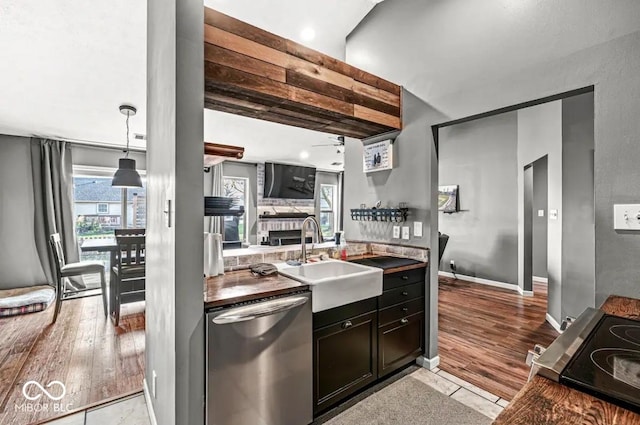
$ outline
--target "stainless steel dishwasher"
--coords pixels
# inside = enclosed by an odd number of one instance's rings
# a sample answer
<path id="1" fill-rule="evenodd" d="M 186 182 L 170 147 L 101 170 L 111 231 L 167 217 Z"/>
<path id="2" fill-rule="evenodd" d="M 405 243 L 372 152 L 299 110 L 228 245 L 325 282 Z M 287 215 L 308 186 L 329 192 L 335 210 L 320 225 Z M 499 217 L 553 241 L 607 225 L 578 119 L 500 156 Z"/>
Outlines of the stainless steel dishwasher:
<path id="1" fill-rule="evenodd" d="M 208 312 L 207 317 L 207 352 L 206 407 L 207 425 L 307 425 L 313 421 L 312 370 L 312 318 L 310 293 L 306 292 L 261 300 Z"/>

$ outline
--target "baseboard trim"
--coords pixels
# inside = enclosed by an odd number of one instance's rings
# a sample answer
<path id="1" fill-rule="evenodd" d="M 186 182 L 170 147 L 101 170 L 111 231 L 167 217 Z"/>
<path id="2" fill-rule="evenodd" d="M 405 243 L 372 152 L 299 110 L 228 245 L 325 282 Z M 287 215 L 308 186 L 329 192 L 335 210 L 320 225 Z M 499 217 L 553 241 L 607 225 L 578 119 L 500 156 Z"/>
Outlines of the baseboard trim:
<path id="1" fill-rule="evenodd" d="M 548 313 L 546 313 L 546 320 L 554 329 L 560 333 L 564 333 L 563 332 L 561 329 L 561 325 Z"/>
<path id="2" fill-rule="evenodd" d="M 420 357 L 416 359 L 416 363 L 420 366 L 427 369 L 431 370 L 439 366 L 440 362 L 440 359 L 438 355 L 434 357 L 430 359 L 429 359 L 423 356 L 420 356 Z"/>
<path id="3" fill-rule="evenodd" d="M 147 382 L 145 377 L 145 379 L 143 379 L 143 391 L 147 408 L 150 421 L 151 425 L 158 425 L 152 403 L 151 398 L 150 392 L 148 388 Z"/>
<path id="4" fill-rule="evenodd" d="M 532 280 L 538 283 L 544 284 L 548 284 L 548 278 L 538 277 L 533 275 Z"/>
<path id="5" fill-rule="evenodd" d="M 456 276 L 461 279 L 471 282 L 476 283 L 497 287 L 504 289 L 510 289 L 508 290 L 518 291 L 518 285 L 486 279 L 470 276 L 460 274 L 456 273 Z M 439 271 L 438 274 L 446 277 L 455 278 L 453 273 L 443 271 Z"/>
<path id="6" fill-rule="evenodd" d="M 517 286 L 517 290 L 520 295 L 527 297 L 531 297 L 534 295 L 533 291 L 527 291 L 523 290 L 520 286 Z"/>

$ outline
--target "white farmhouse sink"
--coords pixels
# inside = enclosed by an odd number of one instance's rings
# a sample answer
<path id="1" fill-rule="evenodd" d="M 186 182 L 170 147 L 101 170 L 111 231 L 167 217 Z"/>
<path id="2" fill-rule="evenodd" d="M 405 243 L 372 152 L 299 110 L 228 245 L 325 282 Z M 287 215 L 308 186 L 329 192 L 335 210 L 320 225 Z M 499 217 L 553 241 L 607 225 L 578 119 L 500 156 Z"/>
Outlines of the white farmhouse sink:
<path id="1" fill-rule="evenodd" d="M 335 260 L 327 260 L 319 262 L 304 264 L 300 266 L 289 266 L 285 264 L 278 267 L 280 274 L 303 283 L 309 285 L 312 292 L 312 311 L 317 312 L 344 305 L 361 300 L 381 295 L 383 286 L 383 269 Z"/>

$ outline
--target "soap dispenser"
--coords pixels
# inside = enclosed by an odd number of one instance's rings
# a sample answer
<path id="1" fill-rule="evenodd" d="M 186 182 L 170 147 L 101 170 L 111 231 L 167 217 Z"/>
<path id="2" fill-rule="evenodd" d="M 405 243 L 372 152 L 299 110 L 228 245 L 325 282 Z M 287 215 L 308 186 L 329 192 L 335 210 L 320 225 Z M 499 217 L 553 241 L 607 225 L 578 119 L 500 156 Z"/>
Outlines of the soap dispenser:
<path id="1" fill-rule="evenodd" d="M 346 261 L 348 256 L 347 251 L 347 243 L 345 235 L 343 230 L 340 240 L 340 259 L 344 261 Z"/>

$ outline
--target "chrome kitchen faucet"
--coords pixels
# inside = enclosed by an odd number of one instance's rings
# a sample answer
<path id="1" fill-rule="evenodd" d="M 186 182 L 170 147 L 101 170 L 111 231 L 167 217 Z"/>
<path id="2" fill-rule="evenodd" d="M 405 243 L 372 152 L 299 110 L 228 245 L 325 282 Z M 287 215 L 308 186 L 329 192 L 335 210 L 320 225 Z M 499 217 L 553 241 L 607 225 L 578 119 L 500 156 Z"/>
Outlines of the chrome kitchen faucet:
<path id="1" fill-rule="evenodd" d="M 315 237 L 318 243 L 323 243 L 323 238 L 320 226 L 317 220 L 314 216 L 308 216 L 303 222 L 301 228 L 301 248 L 302 252 L 301 263 L 307 263 L 306 242 L 306 230 L 308 223 L 314 222 L 315 228 Z M 312 251 L 313 249 L 313 238 L 312 240 Z"/>

